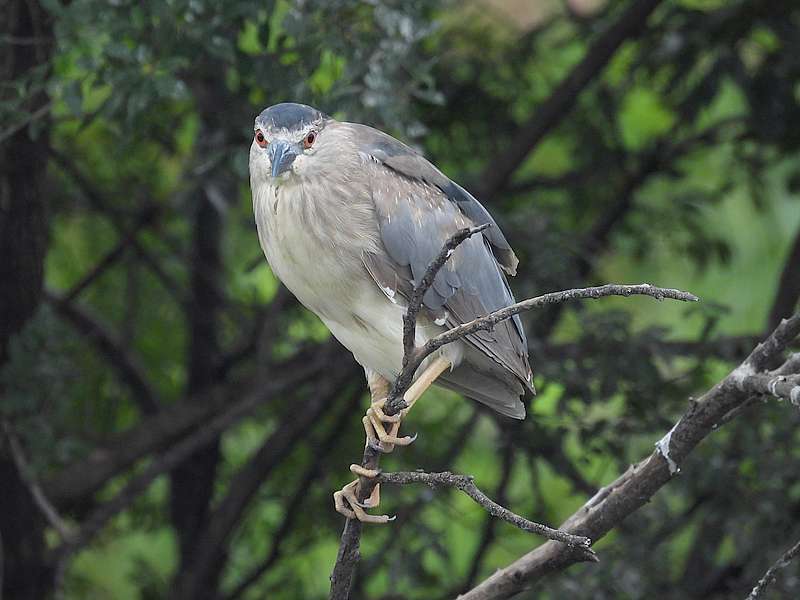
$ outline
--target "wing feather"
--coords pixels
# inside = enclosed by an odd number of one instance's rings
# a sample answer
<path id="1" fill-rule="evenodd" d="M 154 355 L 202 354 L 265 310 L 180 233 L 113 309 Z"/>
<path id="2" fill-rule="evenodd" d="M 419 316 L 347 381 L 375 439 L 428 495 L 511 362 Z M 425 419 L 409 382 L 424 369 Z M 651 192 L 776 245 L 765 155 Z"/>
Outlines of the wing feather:
<path id="1" fill-rule="evenodd" d="M 371 186 L 381 239 L 388 255 L 364 254 L 365 267 L 387 295 L 395 301 L 398 294 L 407 298 L 447 239 L 459 229 L 488 222 L 493 226 L 462 243 L 441 270 L 422 300 L 433 319 L 446 318 L 450 326 L 463 323 L 513 303 L 514 299 L 503 271 L 514 274 L 518 260 L 495 222 L 480 203 L 412 149 L 384 133 L 363 125 L 349 124 L 353 129 L 359 151 L 368 157 L 364 168 L 370 169 Z M 481 331 L 469 336 L 468 341 L 498 364 L 518 377 L 530 390 L 530 368 L 527 355 L 527 343 L 521 321 L 517 317 L 499 324 L 491 331 Z"/>

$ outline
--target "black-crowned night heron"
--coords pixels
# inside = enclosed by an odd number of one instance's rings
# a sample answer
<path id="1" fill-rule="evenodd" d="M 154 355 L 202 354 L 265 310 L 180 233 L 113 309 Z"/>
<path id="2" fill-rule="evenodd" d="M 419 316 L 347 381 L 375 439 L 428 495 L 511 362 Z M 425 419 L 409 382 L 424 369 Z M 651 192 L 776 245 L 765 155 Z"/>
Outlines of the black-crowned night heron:
<path id="1" fill-rule="evenodd" d="M 364 125 L 338 121 L 309 106 L 286 102 L 265 109 L 255 120 L 249 163 L 254 210 L 260 243 L 273 272 L 306 307 L 315 313 L 364 368 L 373 403 L 363 420 L 368 441 L 386 450 L 412 442 L 412 437 L 398 437 L 399 419 L 386 417 L 381 409 L 391 383 L 400 372 L 403 352 L 403 317 L 410 294 L 446 241 L 457 230 L 486 223 L 492 226 L 459 245 L 424 296 L 416 333 L 418 346 L 442 331 L 515 302 L 504 274 L 515 275 L 518 259 L 488 212 L 477 200 L 407 145 L 380 131 Z M 409 408 L 433 382 L 483 403 L 506 416 L 522 419 L 525 415 L 524 397 L 533 392 L 525 333 L 518 317 L 500 323 L 491 331 L 481 331 L 443 347 L 422 364 L 404 397 Z M 352 513 L 339 502 L 336 508 L 352 517 Z"/>

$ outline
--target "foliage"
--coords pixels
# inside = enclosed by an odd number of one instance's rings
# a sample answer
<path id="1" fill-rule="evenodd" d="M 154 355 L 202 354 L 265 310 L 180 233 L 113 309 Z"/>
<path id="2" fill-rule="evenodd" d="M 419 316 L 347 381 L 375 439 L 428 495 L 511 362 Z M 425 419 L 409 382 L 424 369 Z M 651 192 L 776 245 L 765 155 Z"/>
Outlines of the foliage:
<path id="1" fill-rule="evenodd" d="M 629 3 L 612 1 L 587 16 L 531 2 L 537 24 L 525 29 L 490 2 L 463 4 L 418 0 L 255 1 L 42 1 L 55 30 L 53 60 L 13 81 L 4 81 L 0 116 L 4 130 L 46 131 L 49 246 L 45 264 L 46 303 L 10 345 L 9 360 L 0 373 L 1 415 L 14 425 L 45 489 L 75 527 L 149 463 L 211 419 L 194 423 L 115 471 L 101 487 L 65 500 L 55 476 L 104 452 L 113 457 L 149 419 L 209 402 L 208 390 L 222 390 L 232 405 L 253 389 L 281 382 L 302 366 L 323 362 L 311 380 L 274 392 L 221 436 L 220 454 L 190 460 L 211 483 L 180 519 L 169 508 L 184 498 L 178 480 L 164 474 L 72 560 L 65 582 L 67 598 L 177 598 L 192 577 L 208 597 L 226 597 L 264 560 L 268 566 L 239 597 L 325 598 L 342 522 L 329 501 L 361 451 L 362 375 L 319 322 L 282 291 L 261 255 L 253 223 L 246 166 L 252 119 L 265 106 L 288 99 L 312 104 L 338 117 L 371 123 L 417 145 L 448 174 L 483 196 L 521 258 L 520 273 L 512 285 L 518 297 L 606 280 L 651 283 L 691 290 L 705 300 L 699 308 L 654 303 L 647 299 L 607 300 L 526 316 L 538 393 L 525 423 L 508 422 L 447 391 L 432 391 L 407 426 L 419 432 L 418 442 L 387 457 L 384 467 L 446 469 L 474 475 L 479 486 L 520 514 L 554 526 L 651 448 L 683 410 L 689 397 L 711 387 L 763 332 L 782 286 L 780 276 L 799 228 L 799 9 L 756 0 L 668 2 L 658 7 L 645 30 L 625 41 L 609 63 L 501 189 L 485 190 L 482 184 L 537 109 Z M 798 412 L 767 402 L 724 427 L 683 466 L 684 474 L 597 547 L 603 562 L 551 578 L 529 598 L 723 598 L 744 596 L 773 558 L 799 537 Z M 541 542 L 494 520 L 457 493 L 394 487 L 383 491 L 383 508 L 399 515 L 397 525 L 366 529 L 354 598 L 451 598 Z M 253 489 L 219 542 L 214 568 L 202 573 L 180 540 L 202 541 L 219 512 L 248 483 L 238 477 L 249 467 Z M 277 450 L 276 436 L 322 399 L 326 407 L 284 451 Z M 134 365 L 157 400 L 158 410 L 150 416 L 121 360 Z M 43 88 L 53 102 L 48 116 L 34 116 L 28 100 Z M 98 325 L 91 334 L 63 309 L 64 297 Z M 774 587 L 787 597 L 798 595 L 798 578 L 784 577 Z M 115 360 L 98 340 L 104 331 L 123 353 Z"/>

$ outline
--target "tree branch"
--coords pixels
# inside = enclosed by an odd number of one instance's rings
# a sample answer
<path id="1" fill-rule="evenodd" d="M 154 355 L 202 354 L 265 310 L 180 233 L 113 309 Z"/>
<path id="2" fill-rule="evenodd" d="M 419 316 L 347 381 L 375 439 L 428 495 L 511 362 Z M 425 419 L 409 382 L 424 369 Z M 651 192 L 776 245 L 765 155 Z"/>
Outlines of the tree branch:
<path id="1" fill-rule="evenodd" d="M 769 586 L 775 581 L 778 571 L 784 568 L 795 558 L 800 554 L 800 542 L 798 542 L 785 552 L 765 573 L 745 600 L 758 600 Z"/>
<path id="2" fill-rule="evenodd" d="M 390 416 L 396 414 L 406 406 L 402 398 L 412 381 L 420 362 L 415 359 L 418 352 L 415 346 L 416 323 L 425 293 L 433 283 L 436 275 L 456 248 L 468 238 L 486 229 L 489 224 L 483 224 L 472 228 L 465 228 L 458 231 L 447 240 L 438 254 L 429 264 L 423 277 L 412 292 L 403 320 L 403 344 L 404 348 L 401 372 L 396 379 L 387 399 L 384 412 Z M 337 600 L 348 599 L 356 567 L 360 558 L 359 548 L 362 525 L 357 519 L 347 519 L 342 535 L 338 554 L 331 577 L 330 599 Z M 361 466 L 368 470 L 377 470 L 380 460 L 381 450 L 367 443 L 362 456 Z M 368 498 L 376 485 L 377 480 L 360 476 L 357 497 L 361 503 Z"/>
<path id="3" fill-rule="evenodd" d="M 115 247 L 96 263 L 94 267 L 87 273 L 67 292 L 63 296 L 64 302 L 70 302 L 74 300 L 122 257 L 129 246 L 135 243 L 138 235 L 141 231 L 153 223 L 159 212 L 158 205 L 149 204 L 138 215 L 134 223 L 127 233 L 120 229 L 121 238 Z"/>
<path id="4" fill-rule="evenodd" d="M 403 485 L 417 483 L 423 483 L 432 487 L 452 487 L 464 492 L 491 515 L 507 522 L 524 531 L 532 532 L 552 540 L 576 547 L 581 547 L 585 549 L 585 561 L 597 561 L 596 557 L 589 547 L 592 542 L 589 538 L 560 531 L 541 524 L 530 521 L 516 514 L 493 501 L 487 496 L 475 485 L 473 477 L 455 474 L 449 472 L 431 473 L 416 471 L 412 472 L 380 473 L 377 478 L 380 483 L 387 483 Z"/>
<path id="5" fill-rule="evenodd" d="M 755 348 L 745 360 L 724 379 L 696 401 L 692 401 L 689 408 L 673 427 L 656 445 L 656 450 L 648 457 L 631 467 L 612 483 L 603 488 L 559 528 L 574 534 L 583 535 L 597 541 L 629 515 L 641 507 L 678 472 L 678 467 L 704 438 L 717 429 L 726 414 L 748 401 L 751 396 L 746 390 L 748 378 L 758 374 L 781 355 L 787 347 L 800 333 L 800 313 L 781 323 L 769 337 Z M 547 542 L 494 574 L 463 596 L 460 600 L 491 600 L 507 598 L 531 586 L 545 575 L 562 570 L 577 562 L 578 558 L 559 544 Z"/>
<path id="6" fill-rule="evenodd" d="M 512 317 L 517 314 L 545 306 L 557 304 L 576 299 L 595 299 L 613 295 L 620 296 L 645 295 L 660 300 L 667 298 L 675 300 L 697 302 L 699 298 L 690 293 L 675 289 L 655 287 L 649 284 L 626 285 L 616 284 L 606 284 L 601 286 L 582 288 L 553 292 L 519 302 L 469 322 L 457 326 L 432 338 L 420 348 L 416 349 L 407 364 L 414 369 L 413 373 L 426 358 L 441 347 L 481 330 L 491 330 L 499 323 Z M 387 400 L 385 412 L 393 414 L 404 407 L 397 405 L 403 401 L 399 395 Z"/>
<path id="7" fill-rule="evenodd" d="M 248 414 L 263 401 L 265 390 L 259 386 L 250 395 L 227 411 L 217 416 L 158 456 L 140 473 L 130 479 L 116 495 L 93 511 L 84 521 L 80 530 L 50 553 L 58 564 L 62 565 L 90 541 L 106 524 L 113 517 L 130 506 L 137 497 L 146 490 L 157 477 L 172 470 L 201 448 Z M 304 419 L 298 420 L 296 414 L 289 414 L 265 444 L 271 450 L 271 460 L 276 463 L 281 460 L 282 454 L 291 443 L 315 417 L 319 405 L 324 405 L 324 397 L 320 397 L 315 405 Z M 237 493 L 236 478 L 228 495 Z"/>

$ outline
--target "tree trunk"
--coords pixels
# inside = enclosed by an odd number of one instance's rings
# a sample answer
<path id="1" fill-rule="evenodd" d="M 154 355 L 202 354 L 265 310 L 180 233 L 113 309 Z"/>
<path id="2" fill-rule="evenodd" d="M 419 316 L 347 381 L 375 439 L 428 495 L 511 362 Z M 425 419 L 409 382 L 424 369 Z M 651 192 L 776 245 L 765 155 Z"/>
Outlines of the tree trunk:
<path id="1" fill-rule="evenodd" d="M 47 229 L 43 192 L 48 142 L 47 117 L 39 117 L 39 136 L 33 140 L 29 127 L 22 127 L 6 140 L 0 152 L 0 368 L 7 362 L 10 339 L 21 330 L 40 304 L 43 282 L 43 264 L 47 242 Z M 2 591 L 5 598 L 22 599 L 42 599 L 52 588 L 52 572 L 45 560 L 44 523 L 26 486 L 17 471 L 3 439 L 0 448 L 0 481 L 2 485 L 0 496 L 0 536 L 2 540 Z M 35 40 L 35 44 L 7 43 L 0 62 L 0 77 L 4 81 L 14 81 L 24 76 L 34 68 L 49 61 L 53 39 L 50 20 L 38 3 L 32 0 L 13 0 L 4 5 L 5 18 L 0 18 L 0 31 L 9 40 Z M 26 107 L 30 114 L 47 106 L 48 98 L 42 90 L 31 97 Z"/>

